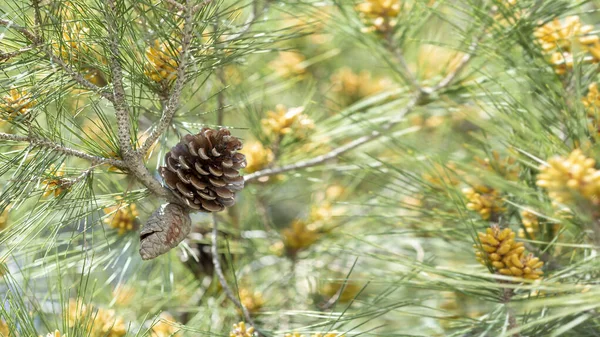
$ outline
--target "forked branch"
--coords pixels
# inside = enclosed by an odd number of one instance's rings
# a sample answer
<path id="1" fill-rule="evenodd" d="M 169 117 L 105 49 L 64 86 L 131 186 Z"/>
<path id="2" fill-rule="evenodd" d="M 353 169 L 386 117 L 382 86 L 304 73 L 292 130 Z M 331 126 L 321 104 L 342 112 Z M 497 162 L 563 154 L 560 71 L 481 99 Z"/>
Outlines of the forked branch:
<path id="1" fill-rule="evenodd" d="M 403 117 L 410 113 L 417 106 L 427 105 L 427 96 L 444 89 L 451 84 L 454 80 L 466 67 L 471 60 L 481 38 L 477 38 L 470 46 L 468 54 L 464 55 L 457 67 L 437 84 L 433 88 L 422 87 L 416 82 L 410 81 L 416 92 L 415 96 L 411 99 L 405 108 L 394 119 L 383 124 L 378 130 L 374 130 L 368 135 L 363 136 L 351 142 L 334 149 L 327 153 L 307 160 L 303 160 L 298 162 L 281 166 L 268 168 L 249 174 L 245 176 L 245 182 L 252 182 L 261 178 L 301 169 L 317 166 L 346 153 L 356 148 L 376 140 L 382 136 L 389 130 L 401 122 Z M 401 65 L 406 63 L 400 51 L 398 55 Z M 408 74 L 410 79 L 415 77 L 411 74 Z M 408 68 L 402 67 L 408 71 Z"/>

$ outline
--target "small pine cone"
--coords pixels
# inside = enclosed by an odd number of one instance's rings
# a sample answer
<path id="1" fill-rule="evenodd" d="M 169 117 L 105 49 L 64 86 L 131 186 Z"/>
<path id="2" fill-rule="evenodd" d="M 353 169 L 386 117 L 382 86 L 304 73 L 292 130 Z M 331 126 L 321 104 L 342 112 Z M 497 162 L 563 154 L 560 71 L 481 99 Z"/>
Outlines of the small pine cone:
<path id="1" fill-rule="evenodd" d="M 238 170 L 246 166 L 245 155 L 236 152 L 242 148 L 242 143 L 238 138 L 231 136 L 230 131 L 226 129 L 215 130 L 208 128 L 202 128 L 198 134 L 184 136 L 179 143 L 168 152 L 165 157 L 165 166 L 160 167 L 159 171 L 169 189 L 190 208 L 206 212 L 218 212 L 235 204 L 235 192 L 241 190 L 244 186 L 244 180 Z"/>
<path id="2" fill-rule="evenodd" d="M 139 252 L 143 260 L 147 260 L 152 259 L 169 251 L 176 246 L 187 237 L 191 229 L 191 220 L 188 211 L 176 204 L 166 204 L 158 208 L 150 217 L 140 232 L 140 248 Z"/>
<path id="3" fill-rule="evenodd" d="M 511 229 L 507 228 L 501 230 L 498 226 L 494 225 L 486 230 L 486 233 L 478 233 L 479 241 L 481 242 L 481 246 L 475 245 L 477 260 L 483 264 L 487 263 L 488 260 L 496 270 L 504 269 L 507 264 L 507 260 L 511 255 L 523 253 L 525 249 L 523 243 L 514 241 L 516 234 Z"/>
<path id="4" fill-rule="evenodd" d="M 525 279 L 532 279 L 530 280 L 539 279 L 543 275 L 543 271 L 539 269 L 545 264 L 540 259 L 533 256 L 533 254 L 527 254 L 527 256 L 524 252 L 519 254 L 513 254 L 506 258 L 506 266 L 498 271 L 501 274 L 511 276 L 521 277 Z"/>

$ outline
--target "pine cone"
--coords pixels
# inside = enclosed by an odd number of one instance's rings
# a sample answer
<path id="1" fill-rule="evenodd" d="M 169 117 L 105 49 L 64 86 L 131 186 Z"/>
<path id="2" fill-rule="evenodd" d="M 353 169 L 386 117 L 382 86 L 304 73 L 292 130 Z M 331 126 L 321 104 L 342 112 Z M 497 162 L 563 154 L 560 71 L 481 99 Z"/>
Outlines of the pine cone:
<path id="1" fill-rule="evenodd" d="M 169 189 L 189 207 L 205 212 L 217 212 L 235 204 L 235 192 L 241 190 L 244 186 L 244 179 L 239 173 L 239 169 L 246 166 L 245 155 L 236 152 L 242 148 L 242 143 L 238 138 L 231 136 L 230 131 L 226 129 L 215 130 L 208 128 L 202 128 L 198 134 L 184 136 L 181 141 L 168 152 L 165 157 L 165 166 L 160 167 L 159 171 Z"/>
<path id="2" fill-rule="evenodd" d="M 179 205 L 170 203 L 161 206 L 152 214 L 140 232 L 140 248 L 139 252 L 143 260 L 153 259 L 169 251 L 176 246 L 187 237 L 191 229 L 191 221 L 188 211 Z"/>

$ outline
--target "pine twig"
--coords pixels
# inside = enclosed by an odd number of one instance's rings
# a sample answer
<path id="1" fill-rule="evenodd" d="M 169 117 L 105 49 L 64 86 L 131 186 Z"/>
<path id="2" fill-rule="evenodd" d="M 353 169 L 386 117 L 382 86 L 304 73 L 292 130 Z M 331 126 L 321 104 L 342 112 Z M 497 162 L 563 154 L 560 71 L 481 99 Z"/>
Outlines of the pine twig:
<path id="1" fill-rule="evenodd" d="M 232 302 L 241 310 L 246 321 L 248 323 L 252 326 L 258 331 L 257 327 L 256 327 L 254 322 L 247 309 L 239 300 L 234 294 L 226 279 L 224 274 L 219 260 L 218 249 L 218 220 L 216 214 L 213 213 L 213 226 L 211 240 L 211 250 L 212 260 L 216 274 L 221 286 L 229 300 Z M 263 334 L 259 333 L 259 337 Z"/>
<path id="2" fill-rule="evenodd" d="M 351 142 L 341 146 L 323 155 L 318 156 L 311 159 L 300 161 L 296 163 L 275 167 L 268 168 L 249 174 L 244 177 L 246 182 L 250 182 L 260 178 L 296 170 L 320 165 L 355 148 L 375 140 L 384 135 L 384 133 L 392 128 L 402 120 L 402 117 L 411 112 L 417 106 L 426 104 L 426 97 L 436 92 L 442 90 L 452 83 L 454 79 L 458 76 L 471 60 L 481 38 L 480 36 L 473 42 L 469 48 L 470 52 L 464 56 L 455 70 L 449 74 L 436 85 L 431 88 L 422 87 L 414 80 L 413 85 L 416 89 L 417 93 L 414 97 L 401 112 L 397 118 L 386 123 L 378 130 L 371 131 L 371 134 L 363 136 Z M 399 57 L 400 64 L 407 65 L 400 51 L 396 49 L 394 53 Z M 406 71 L 410 72 L 406 66 Z"/>
<path id="3" fill-rule="evenodd" d="M 242 29 L 238 32 L 228 37 L 226 41 L 232 41 L 238 39 L 250 30 L 252 26 L 256 23 L 259 16 L 259 10 L 258 6 L 259 0 L 253 0 L 252 5 L 252 11 L 250 15 L 244 24 Z M 266 12 L 270 5 L 270 0 L 265 0 L 265 5 L 262 10 L 262 12 Z"/>
<path id="4" fill-rule="evenodd" d="M 507 311 L 508 327 L 509 330 L 517 329 L 519 327 L 518 326 L 514 313 L 511 308 L 507 307 Z M 502 300 L 505 305 L 508 305 L 514 293 L 513 289 L 509 288 L 503 288 L 503 295 Z M 512 337 L 521 337 L 521 335 L 517 332 L 512 335 Z"/>
<path id="5" fill-rule="evenodd" d="M 92 164 L 107 164 L 121 168 L 125 167 L 125 163 L 121 160 L 90 155 L 90 154 L 64 146 L 47 139 L 35 137 L 23 136 L 12 134 L 0 133 L 0 140 L 23 142 L 27 142 L 34 146 L 38 146 L 44 148 L 63 154 L 88 160 L 92 162 Z"/>
<path id="6" fill-rule="evenodd" d="M 96 164 L 83 171 L 80 175 L 72 179 L 64 179 L 61 183 L 61 187 L 68 188 L 87 178 L 99 165 L 100 164 Z"/>
<path id="7" fill-rule="evenodd" d="M 109 60 L 109 67 L 112 75 L 113 97 L 114 97 L 113 104 L 116 114 L 119 142 L 121 153 L 124 159 L 126 170 L 158 197 L 162 197 L 173 203 L 181 204 L 181 202 L 152 175 L 145 166 L 143 159 L 143 155 L 133 149 L 131 139 L 131 123 L 129 113 L 129 106 L 127 102 L 123 81 L 123 74 L 121 64 L 119 58 L 120 53 L 119 48 L 119 37 L 115 17 L 117 17 L 117 10 L 115 0 L 107 0 L 108 11 L 105 13 L 109 35 L 110 35 L 109 44 L 110 53 Z"/>
<path id="8" fill-rule="evenodd" d="M 417 80 L 413 73 L 409 70 L 408 64 L 401 49 L 397 46 L 393 40 L 393 36 L 391 31 L 387 31 L 385 35 L 385 46 L 388 51 L 391 52 L 402 69 L 403 75 L 409 84 L 415 89 L 419 91 L 419 92 L 423 92 L 423 88 Z"/>
<path id="9" fill-rule="evenodd" d="M 118 29 L 114 17 L 118 16 L 115 0 L 107 0 L 107 5 L 109 10 L 106 14 L 106 18 L 109 37 L 109 47 L 110 51 L 109 60 L 109 67 L 111 74 L 114 100 L 113 104 L 115 109 L 117 122 L 117 131 L 121 153 L 126 162 L 132 162 L 135 158 L 135 154 L 132 147 L 131 140 L 131 124 L 129 116 L 129 109 L 123 83 L 123 74 L 120 60 L 119 41 Z"/>
<path id="10" fill-rule="evenodd" d="M 443 89 L 452 84 L 452 83 L 461 73 L 466 67 L 471 60 L 475 53 L 479 44 L 481 37 L 479 37 L 470 45 L 468 49 L 468 53 L 463 56 L 460 61 L 456 68 L 451 72 L 444 78 L 435 86 L 428 90 L 434 91 L 438 91 Z"/>
<path id="11" fill-rule="evenodd" d="M 7 53 L 0 52 L 0 61 L 3 61 L 8 60 L 14 57 L 32 50 L 37 46 L 34 45 L 29 45 L 29 46 L 21 48 L 18 50 L 11 52 L 5 52 Z"/>
<path id="12" fill-rule="evenodd" d="M 0 19 L 0 25 L 5 27 L 8 29 L 12 28 L 13 29 L 20 33 L 32 43 L 30 47 L 40 48 L 41 51 L 44 52 L 50 61 L 56 64 L 78 84 L 88 89 L 97 93 L 104 98 L 108 99 L 109 101 L 113 101 L 113 96 L 87 80 L 80 73 L 75 71 L 61 58 L 55 54 L 50 46 L 45 46 L 42 38 L 37 36 L 27 28 L 16 25 L 11 21 L 4 19 Z M 12 58 L 18 54 L 11 56 Z"/>
<path id="13" fill-rule="evenodd" d="M 153 129 L 148 138 L 147 138 L 139 151 L 140 154 L 144 155 L 157 140 L 168 128 L 170 126 L 175 113 L 179 105 L 182 90 L 185 83 L 185 77 L 187 65 L 187 60 L 192 37 L 193 36 L 192 11 L 190 8 L 189 0 L 185 1 L 188 9 L 185 12 L 185 18 L 184 29 L 181 46 L 180 58 L 177 70 L 177 77 L 173 89 L 170 94 L 166 105 L 164 106 L 162 115 L 157 126 Z"/>
<path id="14" fill-rule="evenodd" d="M 325 154 L 313 158 L 282 166 L 264 169 L 244 176 L 245 181 L 248 182 L 258 179 L 262 177 L 270 176 L 290 171 L 316 166 L 324 163 L 356 148 L 377 139 L 386 134 L 386 132 L 402 121 L 404 116 L 409 113 L 421 102 L 422 94 L 417 94 L 411 99 L 407 105 L 398 115 L 398 117 L 386 123 L 378 130 L 374 130 L 369 134 L 356 139 L 351 142 L 341 146 Z"/>

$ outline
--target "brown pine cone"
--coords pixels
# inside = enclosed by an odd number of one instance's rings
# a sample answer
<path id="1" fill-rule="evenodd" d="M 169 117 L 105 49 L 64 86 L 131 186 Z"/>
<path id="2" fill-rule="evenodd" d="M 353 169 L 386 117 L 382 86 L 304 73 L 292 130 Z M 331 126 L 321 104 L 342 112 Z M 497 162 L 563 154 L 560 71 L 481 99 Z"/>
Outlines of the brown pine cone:
<path id="1" fill-rule="evenodd" d="M 217 212 L 235 204 L 235 192 L 241 190 L 244 186 L 244 180 L 238 170 L 246 166 L 245 155 L 236 152 L 242 148 L 242 144 L 239 139 L 231 135 L 229 130 L 225 129 L 215 130 L 208 128 L 202 128 L 198 134 L 184 136 L 181 141 L 168 152 L 165 157 L 165 166 L 160 167 L 159 171 L 169 189 L 180 199 L 191 208 L 205 212 Z"/>

